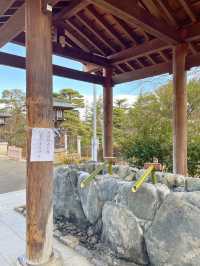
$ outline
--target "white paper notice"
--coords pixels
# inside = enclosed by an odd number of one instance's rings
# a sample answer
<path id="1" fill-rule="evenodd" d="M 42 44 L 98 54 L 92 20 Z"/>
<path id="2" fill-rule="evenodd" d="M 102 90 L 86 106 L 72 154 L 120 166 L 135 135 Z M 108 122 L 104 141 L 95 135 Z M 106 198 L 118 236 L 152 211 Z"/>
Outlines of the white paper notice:
<path id="1" fill-rule="evenodd" d="M 41 161 L 45 162 L 46 161 L 53 161 L 54 157 L 54 130 L 51 128 L 33 128 L 32 131 L 31 149 L 31 153 L 30 160 L 32 162 Z"/>

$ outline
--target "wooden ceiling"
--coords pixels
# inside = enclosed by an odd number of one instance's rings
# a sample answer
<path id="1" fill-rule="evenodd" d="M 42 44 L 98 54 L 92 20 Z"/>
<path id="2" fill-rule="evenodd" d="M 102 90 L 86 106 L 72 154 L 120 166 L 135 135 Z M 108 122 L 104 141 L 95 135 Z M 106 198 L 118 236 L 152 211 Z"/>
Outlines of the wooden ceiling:
<path id="1" fill-rule="evenodd" d="M 173 47 L 179 43 L 183 42 L 187 42 L 189 46 L 189 51 L 187 59 L 187 68 L 200 65 L 200 0 L 125 0 L 121 1 L 111 0 L 67 0 L 63 1 L 55 0 L 43 0 L 45 12 L 48 4 L 53 5 L 53 25 L 52 30 L 53 50 L 54 54 L 77 60 L 86 64 L 86 69 L 90 72 L 94 72 L 98 75 L 102 76 L 102 67 L 112 65 L 114 69 L 113 79 L 114 83 L 119 83 L 139 79 L 172 71 L 172 59 Z M 0 0 L 0 48 L 9 41 L 13 41 L 20 44 L 24 45 L 24 0 Z"/>

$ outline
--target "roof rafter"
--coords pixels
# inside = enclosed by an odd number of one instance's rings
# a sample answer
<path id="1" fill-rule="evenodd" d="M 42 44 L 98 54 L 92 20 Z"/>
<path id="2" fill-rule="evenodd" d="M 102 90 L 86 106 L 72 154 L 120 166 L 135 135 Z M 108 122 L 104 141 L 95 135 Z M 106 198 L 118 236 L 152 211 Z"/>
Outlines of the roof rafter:
<path id="1" fill-rule="evenodd" d="M 61 11 L 54 15 L 54 22 L 62 20 L 68 19 L 73 16 L 73 15 L 77 13 L 82 9 L 88 5 L 88 0 L 73 0 L 75 1 L 71 1 L 71 3 L 66 7 L 61 10 Z"/>
<path id="2" fill-rule="evenodd" d="M 191 42 L 196 40 L 200 38 L 200 22 L 193 24 L 189 26 L 182 30 L 186 32 L 186 40 L 187 42 Z"/>
<path id="3" fill-rule="evenodd" d="M 180 42 L 181 42 L 181 37 L 177 32 L 175 28 L 157 19 L 142 8 L 135 4 L 131 4 L 131 1 L 129 0 L 118 1 L 114 0 L 93 0 L 94 4 L 96 4 L 102 8 L 103 8 L 113 14 L 114 14 L 120 18 L 125 20 L 131 24 L 135 26 L 136 25 L 142 28 L 146 31 L 158 38 L 163 40 L 168 43 L 172 44 L 176 44 Z"/>
<path id="4" fill-rule="evenodd" d="M 103 44 L 111 50 L 111 51 L 116 52 L 116 51 L 109 42 L 107 42 L 103 36 L 97 31 L 93 29 L 93 25 L 90 25 L 90 27 L 84 18 L 82 18 L 81 14 L 77 14 L 78 17 L 82 24 L 90 31 L 95 35 L 97 39 L 98 39 L 103 43 L 105 43 Z"/>
<path id="5" fill-rule="evenodd" d="M 130 60 L 136 58 L 134 57 L 142 56 L 149 53 L 152 53 L 161 49 L 164 49 L 170 47 L 170 46 L 165 44 L 164 42 L 157 39 L 154 39 L 149 42 L 136 46 L 129 48 L 123 51 L 117 53 L 108 57 L 109 60 L 111 60 L 111 63 L 121 63 L 127 60 Z"/>
<path id="6" fill-rule="evenodd" d="M 0 29 L 0 48 L 17 36 L 19 34 L 24 31 L 25 27 L 25 5 L 22 5 L 14 14 L 14 15 L 10 17 L 10 18 Z"/>
<path id="7" fill-rule="evenodd" d="M 64 21 L 66 22 L 60 22 L 56 25 L 59 27 L 63 29 L 64 29 L 65 33 L 65 35 L 69 37 L 69 39 L 70 39 L 75 43 L 84 51 L 89 52 L 89 48 L 88 47 L 86 42 L 85 44 L 85 40 L 78 34 L 77 30 L 74 30 L 70 25 L 68 22 L 69 21 Z"/>
<path id="8" fill-rule="evenodd" d="M 123 49 L 124 48 L 126 47 L 124 43 L 119 38 L 115 33 L 112 26 L 107 23 L 108 22 L 104 20 L 106 19 L 103 19 L 93 7 L 94 6 L 89 6 L 87 10 L 91 13 L 90 14 L 93 18 L 93 19 L 97 21 L 101 26 L 111 37 L 119 47 Z"/>
<path id="9" fill-rule="evenodd" d="M 84 81 L 92 83 L 100 84 L 104 84 L 104 77 L 87 73 L 80 71 L 64 67 L 56 65 L 53 65 L 53 74 L 57 76 Z M 26 58 L 24 57 L 14 55 L 6 53 L 0 52 L 0 64 L 8 66 L 15 67 L 23 69 L 27 68 L 26 67 Z"/>
<path id="10" fill-rule="evenodd" d="M 95 50 L 99 52 L 101 55 L 105 55 L 105 52 L 94 42 L 96 41 L 93 41 L 89 36 L 88 37 L 86 33 L 82 33 L 84 32 L 75 25 L 74 24 L 71 20 L 68 20 L 67 23 L 69 23 L 72 28 L 76 31 L 77 31 L 80 36 L 82 36 L 82 38 L 86 40 L 91 46 L 95 48 Z"/>
<path id="11" fill-rule="evenodd" d="M 123 23 L 118 17 L 112 16 L 114 21 L 115 21 L 116 24 L 117 22 L 118 27 L 120 27 L 122 31 L 126 34 L 133 43 L 133 44 L 137 45 L 138 43 L 138 41 L 134 38 L 133 37 L 130 33 L 128 29 L 123 25 Z"/>
<path id="12" fill-rule="evenodd" d="M 175 19 L 169 10 L 169 8 L 166 2 L 164 4 L 163 0 L 157 0 L 159 5 L 164 12 L 167 18 L 172 26 L 177 26 L 177 23 Z"/>
<path id="13" fill-rule="evenodd" d="M 125 82 L 133 81 L 150 77 L 167 73 L 172 73 L 172 62 L 170 61 L 168 62 L 166 62 L 158 64 L 140 69 L 133 71 L 128 72 L 117 75 L 113 77 L 113 81 L 115 84 L 119 84 Z M 199 66 L 200 64 L 200 53 L 198 53 L 198 54 L 186 57 L 186 68 L 187 70 L 191 68 L 192 67 Z"/>
<path id="14" fill-rule="evenodd" d="M 0 16 L 2 16 L 14 2 L 16 0 L 1 0 L 0 11 Z"/>
<path id="15" fill-rule="evenodd" d="M 186 0 L 179 0 L 180 3 L 184 9 L 187 14 L 190 18 L 192 22 L 196 22 L 197 19 L 196 18 L 191 8 L 187 3 Z"/>

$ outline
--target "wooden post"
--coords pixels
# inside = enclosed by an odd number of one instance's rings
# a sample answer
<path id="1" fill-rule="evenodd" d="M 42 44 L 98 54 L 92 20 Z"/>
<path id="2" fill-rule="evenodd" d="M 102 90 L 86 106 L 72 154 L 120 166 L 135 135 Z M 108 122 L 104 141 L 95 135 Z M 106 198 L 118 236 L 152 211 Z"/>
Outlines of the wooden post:
<path id="1" fill-rule="evenodd" d="M 53 238 L 53 210 L 52 206 L 53 190 L 53 162 L 40 161 L 34 162 L 30 160 L 32 131 L 33 128 L 53 128 L 52 81 L 52 53 L 51 30 L 51 14 L 47 15 L 42 12 L 42 0 L 26 0 L 26 36 L 27 58 L 26 62 L 27 74 L 27 106 L 28 140 L 27 173 L 27 186 L 26 190 L 27 196 L 26 204 L 27 208 L 27 215 L 26 219 L 27 223 L 26 244 L 26 258 L 24 261 L 21 257 L 18 261 L 20 265 L 62 265 L 58 255 L 53 252 L 52 242 Z"/>
<path id="2" fill-rule="evenodd" d="M 113 97 L 112 78 L 112 68 L 106 68 L 104 69 L 104 73 L 105 81 L 103 91 L 103 101 L 104 121 L 104 158 L 112 158 L 113 156 L 113 149 L 112 130 L 113 124 L 112 120 L 113 120 L 112 116 L 113 110 Z"/>
<path id="3" fill-rule="evenodd" d="M 77 136 L 77 152 L 80 158 L 81 158 L 81 136 Z"/>
<path id="4" fill-rule="evenodd" d="M 173 114 L 173 172 L 178 174 L 187 175 L 187 88 L 187 84 L 186 80 L 187 76 L 186 70 L 186 57 L 188 49 L 188 44 L 181 44 L 174 48 L 173 61 L 173 71 L 174 91 Z"/>

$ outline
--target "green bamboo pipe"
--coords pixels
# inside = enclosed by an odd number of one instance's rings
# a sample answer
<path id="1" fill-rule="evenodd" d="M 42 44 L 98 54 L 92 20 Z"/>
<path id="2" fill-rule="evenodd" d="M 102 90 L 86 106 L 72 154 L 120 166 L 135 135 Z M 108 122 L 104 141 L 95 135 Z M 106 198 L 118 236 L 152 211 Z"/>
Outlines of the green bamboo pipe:
<path id="1" fill-rule="evenodd" d="M 157 178 L 155 174 L 155 170 L 154 168 L 151 174 L 152 176 L 152 183 L 155 185 L 157 182 Z"/>
<path id="2" fill-rule="evenodd" d="M 112 170 L 112 164 L 113 166 L 112 161 L 109 161 L 108 164 L 108 171 L 109 175 L 112 175 L 113 171 Z"/>
<path id="3" fill-rule="evenodd" d="M 99 173 L 101 171 L 102 171 L 107 163 L 108 162 L 104 162 L 103 164 L 98 167 L 87 177 L 80 183 L 80 187 L 83 188 L 84 188 L 90 184 L 95 178 Z"/>
<path id="4" fill-rule="evenodd" d="M 150 166 L 141 177 L 137 180 L 132 188 L 132 192 L 136 192 L 142 185 L 145 181 L 146 179 L 151 173 L 154 169 L 154 166 Z"/>

